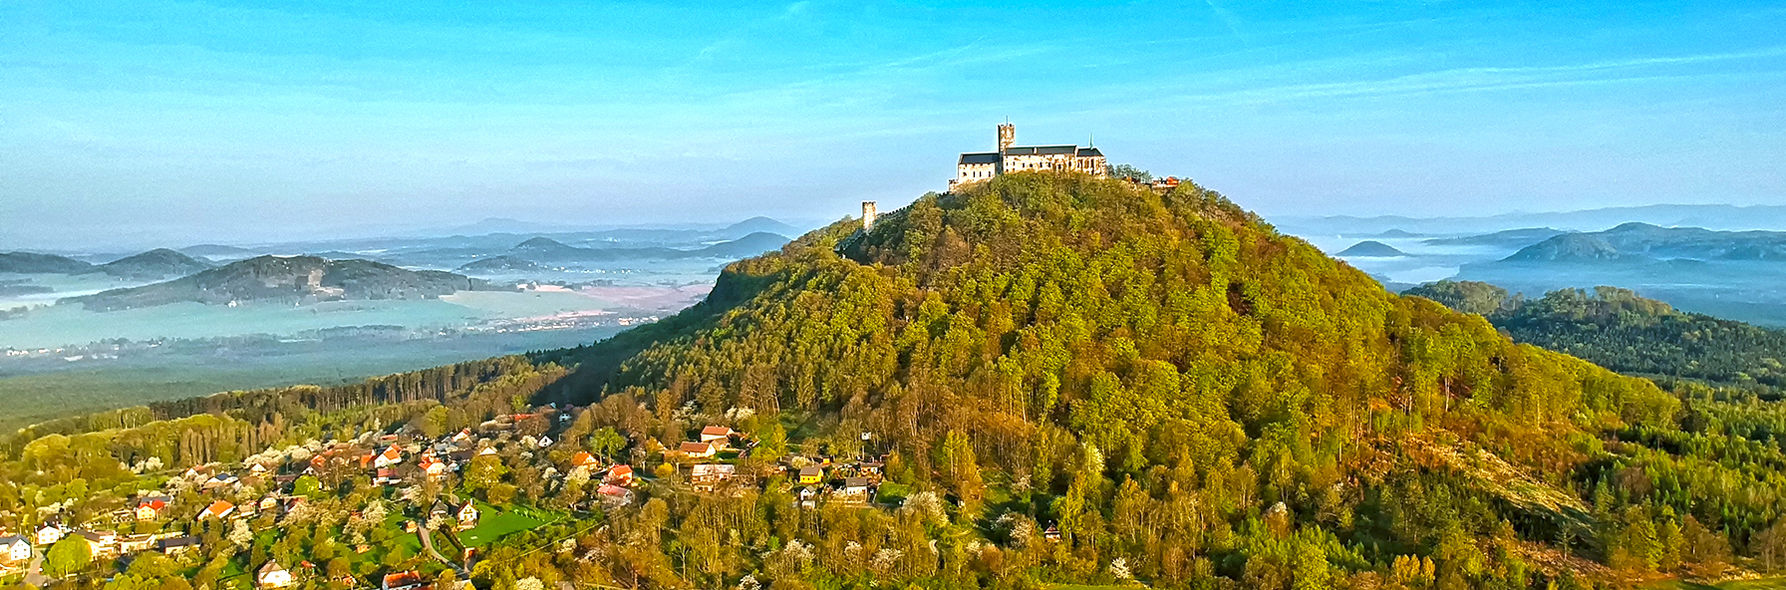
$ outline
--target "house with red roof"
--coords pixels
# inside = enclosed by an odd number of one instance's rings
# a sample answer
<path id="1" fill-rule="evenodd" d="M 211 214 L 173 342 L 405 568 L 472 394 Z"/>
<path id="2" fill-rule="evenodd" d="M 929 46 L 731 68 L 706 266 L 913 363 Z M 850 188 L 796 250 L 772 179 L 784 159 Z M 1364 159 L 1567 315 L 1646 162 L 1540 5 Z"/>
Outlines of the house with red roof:
<path id="1" fill-rule="evenodd" d="M 634 470 L 628 464 L 620 464 L 612 467 L 609 471 L 604 481 L 609 484 L 624 487 L 632 485 L 634 477 Z"/>

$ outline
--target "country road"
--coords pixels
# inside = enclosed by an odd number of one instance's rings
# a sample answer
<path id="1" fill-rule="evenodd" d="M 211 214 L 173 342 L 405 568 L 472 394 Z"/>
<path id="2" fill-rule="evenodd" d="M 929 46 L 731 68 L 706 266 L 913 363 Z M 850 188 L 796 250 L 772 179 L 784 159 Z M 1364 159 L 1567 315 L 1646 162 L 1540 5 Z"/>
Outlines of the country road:
<path id="1" fill-rule="evenodd" d="M 437 551 L 432 542 L 432 535 L 430 530 L 422 523 L 418 522 L 416 525 L 417 533 L 424 549 L 437 560 L 452 567 L 461 577 L 461 579 L 468 579 L 471 573 L 463 566 L 449 559 Z"/>

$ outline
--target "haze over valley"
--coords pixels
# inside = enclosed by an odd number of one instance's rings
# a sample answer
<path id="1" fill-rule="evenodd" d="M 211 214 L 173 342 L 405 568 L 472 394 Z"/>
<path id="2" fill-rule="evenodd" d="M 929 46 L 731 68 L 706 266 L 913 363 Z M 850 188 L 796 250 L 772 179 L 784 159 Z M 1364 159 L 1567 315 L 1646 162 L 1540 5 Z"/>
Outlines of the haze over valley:
<path id="1" fill-rule="evenodd" d="M 764 217 L 725 226 L 694 229 L 637 227 L 520 234 L 498 232 L 475 235 L 375 238 L 237 246 L 217 244 L 160 248 L 137 254 L 61 252 L 0 252 L 0 394 L 15 407 L 0 422 L 12 425 L 78 410 L 296 383 L 333 383 L 464 360 L 585 344 L 681 310 L 705 296 L 718 269 L 730 261 L 780 248 L 799 229 Z"/>

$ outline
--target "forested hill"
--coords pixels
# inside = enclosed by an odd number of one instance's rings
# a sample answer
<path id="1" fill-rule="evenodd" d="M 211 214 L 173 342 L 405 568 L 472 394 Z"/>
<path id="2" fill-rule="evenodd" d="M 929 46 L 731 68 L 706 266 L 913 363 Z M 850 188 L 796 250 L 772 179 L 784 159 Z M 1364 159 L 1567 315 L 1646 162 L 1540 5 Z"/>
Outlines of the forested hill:
<path id="1" fill-rule="evenodd" d="M 1591 292 L 1575 289 L 1557 290 L 1533 301 L 1511 296 L 1506 290 L 1488 283 L 1443 281 L 1414 288 L 1403 294 L 1426 297 L 1463 311 L 1482 314 L 1517 340 L 1573 354 L 1622 372 L 1696 379 L 1731 385 L 1760 384 L 1775 388 L 1786 387 L 1786 332 L 1679 310 L 1663 302 L 1641 297 L 1629 290 L 1602 286 Z"/>
<path id="2" fill-rule="evenodd" d="M 1276 231 L 1213 192 L 1186 184 L 1168 195 L 1075 175 L 1012 174 L 947 195 L 928 195 L 853 240 L 849 221 L 812 233 L 779 252 L 728 266 L 709 301 L 667 322 L 577 352 L 585 364 L 548 394 L 561 401 L 589 403 L 602 391 L 619 409 L 636 400 L 689 415 L 690 424 L 744 413 L 797 416 L 825 426 L 807 436 L 842 455 L 857 453 L 863 432 L 909 464 L 906 477 L 958 500 L 961 520 L 1058 522 L 1067 551 L 1036 559 L 1068 578 L 1097 579 L 1113 559 L 1162 587 L 1217 575 L 1258 588 L 1394 575 L 1407 559 L 1456 588 L 1511 576 L 1525 579 L 1570 551 L 1616 561 L 1623 525 L 1607 523 L 1608 537 L 1596 538 L 1592 514 L 1633 508 L 1645 521 L 1668 518 L 1634 498 L 1586 502 L 1616 457 L 1595 443 L 1624 428 L 1670 428 L 1679 402 L 1646 380 L 1626 378 L 1568 356 L 1510 342 L 1480 318 L 1386 292 L 1366 275 Z M 933 565 L 911 564 L 912 575 L 937 575 Z M 1558 539 L 1589 539 L 1565 550 Z"/>
<path id="3" fill-rule="evenodd" d="M 524 578 L 646 588 L 1037 588 L 1057 583 L 1139 585 L 1155 588 L 1577 588 L 1683 575 L 1722 576 L 1786 565 L 1786 453 L 1773 433 L 1786 431 L 1786 414 L 1769 405 L 1693 401 L 1573 357 L 1509 340 L 1483 318 L 1385 291 L 1372 279 L 1188 181 L 1167 194 L 1079 174 L 1021 172 L 920 199 L 864 232 L 851 220 L 812 232 L 776 252 L 728 265 L 707 300 L 677 315 L 590 346 L 382 378 L 359 386 L 241 393 L 45 425 L 20 437 L 16 461 L 0 461 L 0 482 L 17 482 L 0 506 L 30 515 L 21 498 L 66 499 L 78 476 L 81 490 L 136 489 L 118 464 L 230 461 L 314 438 L 422 431 L 430 439 L 506 415 L 559 442 L 549 450 L 505 451 L 512 473 L 490 472 L 460 489 L 494 505 L 512 501 L 570 511 L 591 506 L 597 481 L 548 481 L 541 456 L 556 470 L 578 450 L 623 457 L 641 469 L 636 501 L 594 507 L 563 527 L 577 538 L 521 536 L 524 545 L 484 545 L 471 575 L 485 587 L 511 588 Z M 673 452 L 709 424 L 749 433 L 750 451 L 728 459 L 745 481 L 714 494 L 687 484 L 690 458 Z M 872 464 L 884 478 L 871 501 L 797 501 L 805 491 L 832 497 L 832 481 L 797 487 L 782 469 L 812 464 L 852 470 Z M 293 563 L 338 549 L 325 522 L 271 545 L 271 554 Z M 368 475 L 323 502 L 345 512 L 364 509 Z M 530 413 L 548 401 L 576 416 L 564 425 Z"/>

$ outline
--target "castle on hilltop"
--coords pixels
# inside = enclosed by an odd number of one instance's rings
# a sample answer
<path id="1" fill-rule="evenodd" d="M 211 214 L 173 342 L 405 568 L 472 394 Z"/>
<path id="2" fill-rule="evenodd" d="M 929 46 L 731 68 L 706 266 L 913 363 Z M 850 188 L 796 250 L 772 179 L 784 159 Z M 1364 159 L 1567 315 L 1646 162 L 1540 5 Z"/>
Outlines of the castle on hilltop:
<path id="1" fill-rule="evenodd" d="M 1107 161 L 1097 148 L 1090 146 L 1081 147 L 1074 145 L 1014 146 L 1015 133 L 1013 124 L 1006 122 L 997 126 L 997 151 L 962 153 L 958 161 L 957 175 L 949 184 L 951 189 L 963 184 L 985 180 L 1010 172 L 1033 170 L 1067 170 L 1083 172 L 1097 176 L 1107 176 Z"/>

